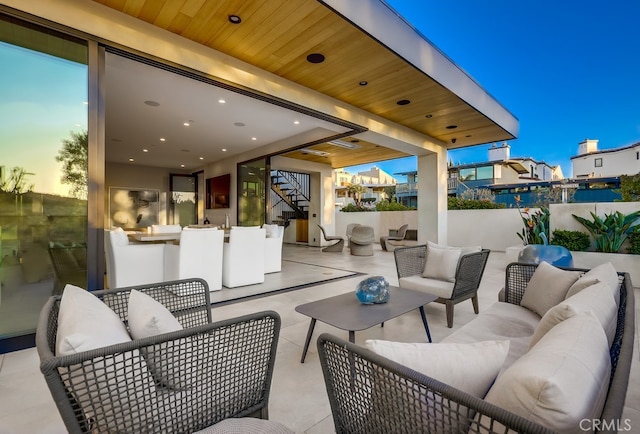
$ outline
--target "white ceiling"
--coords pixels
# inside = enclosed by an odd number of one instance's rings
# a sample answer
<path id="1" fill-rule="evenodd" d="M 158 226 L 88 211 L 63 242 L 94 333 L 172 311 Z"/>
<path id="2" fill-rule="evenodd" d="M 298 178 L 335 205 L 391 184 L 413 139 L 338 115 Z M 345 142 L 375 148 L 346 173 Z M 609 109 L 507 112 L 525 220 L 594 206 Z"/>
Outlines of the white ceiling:
<path id="1" fill-rule="evenodd" d="M 168 168 L 179 170 L 195 170 L 213 162 L 319 128 L 323 128 L 337 133 L 347 131 L 344 127 L 266 102 L 107 52 L 106 63 L 106 95 L 105 99 L 106 145 L 106 161 L 110 162 Z M 157 106 L 148 106 L 147 101 L 156 102 Z M 183 122 L 191 122 L 189 127 L 184 126 Z"/>

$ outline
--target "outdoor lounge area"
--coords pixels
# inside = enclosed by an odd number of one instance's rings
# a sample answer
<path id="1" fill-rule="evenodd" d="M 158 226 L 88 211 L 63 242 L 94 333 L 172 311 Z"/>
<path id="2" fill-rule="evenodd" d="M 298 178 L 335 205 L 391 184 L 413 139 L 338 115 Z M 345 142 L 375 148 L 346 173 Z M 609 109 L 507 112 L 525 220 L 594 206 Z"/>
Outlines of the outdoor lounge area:
<path id="1" fill-rule="evenodd" d="M 317 274 L 330 276 L 335 272 L 334 279 L 325 283 L 297 284 L 298 289 L 252 298 L 248 294 L 244 301 L 213 304 L 212 315 L 214 321 L 226 319 L 265 310 L 275 310 L 280 316 L 282 321 L 269 404 L 269 419 L 283 424 L 298 433 L 322 433 L 333 432 L 333 421 L 315 343 L 320 333 L 330 333 L 347 340 L 347 332 L 320 322 L 316 326 L 305 362 L 299 363 L 309 325 L 309 317 L 296 312 L 295 307 L 302 304 L 354 291 L 358 282 L 370 275 L 383 275 L 392 286 L 398 284 L 393 254 L 383 251 L 376 242 L 373 256 L 355 256 L 346 251 L 335 254 L 324 254 L 316 247 L 285 245 L 283 251 L 283 272 L 274 275 L 296 275 L 296 266 L 307 267 L 311 265 L 318 267 Z M 35 432 L 62 433 L 66 431 L 39 369 L 39 360 L 35 349 L 29 349 L 0 356 L 0 424 L 3 432 L 12 433 Z M 356 345 L 363 346 L 367 339 L 379 339 L 403 342 L 428 342 L 419 312 L 415 310 L 386 322 L 383 327 L 375 327 L 355 333 Z M 433 303 L 424 306 L 433 343 L 441 342 L 476 317 L 471 301 L 457 304 L 453 327 L 448 329 L 445 310 L 441 305 Z M 478 293 L 480 313 L 487 310 L 498 300 L 498 293 L 504 285 L 505 273 L 504 267 L 505 253 L 491 251 Z M 640 360 L 636 334 L 634 354 L 622 422 L 632 429 L 640 423 Z M 338 273 L 337 270 L 346 270 L 362 274 L 348 276 Z M 309 274 L 305 267 L 302 274 Z"/>

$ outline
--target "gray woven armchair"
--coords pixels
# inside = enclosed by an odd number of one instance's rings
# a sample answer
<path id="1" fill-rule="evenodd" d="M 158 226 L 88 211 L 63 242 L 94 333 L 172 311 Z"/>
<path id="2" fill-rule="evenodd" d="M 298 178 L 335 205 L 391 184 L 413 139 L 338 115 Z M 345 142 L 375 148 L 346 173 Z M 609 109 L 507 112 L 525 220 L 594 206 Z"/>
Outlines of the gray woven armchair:
<path id="1" fill-rule="evenodd" d="M 474 311 L 477 315 L 479 309 L 477 293 L 490 251 L 486 248 L 481 251 L 462 255 L 458 262 L 451 296 L 446 298 L 440 297 L 435 301 L 446 306 L 447 325 L 450 329 L 453 325 L 454 305 L 468 299 L 472 300 Z M 399 286 L 420 290 L 438 295 L 436 291 L 430 292 L 431 287 L 440 283 L 427 278 L 422 279 L 415 285 L 411 285 L 405 278 L 421 275 L 425 268 L 425 264 L 428 253 L 427 244 L 415 246 L 398 248 L 394 250 L 394 255 L 399 282 Z"/>
<path id="2" fill-rule="evenodd" d="M 212 323 L 208 286 L 203 279 L 189 279 L 135 287 L 93 292 L 127 324 L 129 292 L 135 288 L 162 303 L 178 320 L 185 329 L 63 356 L 55 356 L 60 296 L 51 296 L 42 310 L 36 333 L 36 345 L 41 361 L 41 370 L 68 431 L 73 433 L 90 432 L 158 432 L 189 433 L 204 429 L 228 418 L 249 417 L 267 419 L 270 390 L 280 326 L 280 318 L 276 312 L 263 312 Z M 162 371 L 154 372 L 148 358 L 151 354 L 156 367 L 160 364 Z"/>

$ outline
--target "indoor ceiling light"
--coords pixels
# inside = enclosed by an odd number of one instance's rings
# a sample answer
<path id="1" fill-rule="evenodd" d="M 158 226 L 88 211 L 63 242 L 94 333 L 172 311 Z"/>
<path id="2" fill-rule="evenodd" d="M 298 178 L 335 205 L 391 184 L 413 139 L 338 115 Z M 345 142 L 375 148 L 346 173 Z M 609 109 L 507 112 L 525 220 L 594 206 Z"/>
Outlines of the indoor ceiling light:
<path id="1" fill-rule="evenodd" d="M 222 99 L 219 99 L 218 102 L 222 104 L 226 103 L 226 100 Z"/>
<path id="2" fill-rule="evenodd" d="M 145 153 L 149 152 L 148 149 L 143 149 L 144 154 Z"/>
<path id="3" fill-rule="evenodd" d="M 221 150 L 222 152 L 226 152 L 228 150 L 226 148 L 222 148 Z"/>
<path id="4" fill-rule="evenodd" d="M 163 142 L 167 140 L 164 138 L 160 138 L 160 142 L 161 141 Z"/>
<path id="5" fill-rule="evenodd" d="M 188 127 L 189 125 L 190 127 L 190 123 L 188 122 L 184 122 L 183 125 Z"/>
<path id="6" fill-rule="evenodd" d="M 302 153 L 303 154 L 310 154 L 319 156 L 326 157 L 330 155 L 330 153 L 323 151 L 316 150 L 312 149 L 304 148 L 300 150 Z"/>
<path id="7" fill-rule="evenodd" d="M 344 148 L 349 149 L 356 149 L 361 147 L 361 146 L 354 143 L 350 143 L 339 140 L 334 140 L 327 142 L 330 144 Z"/>

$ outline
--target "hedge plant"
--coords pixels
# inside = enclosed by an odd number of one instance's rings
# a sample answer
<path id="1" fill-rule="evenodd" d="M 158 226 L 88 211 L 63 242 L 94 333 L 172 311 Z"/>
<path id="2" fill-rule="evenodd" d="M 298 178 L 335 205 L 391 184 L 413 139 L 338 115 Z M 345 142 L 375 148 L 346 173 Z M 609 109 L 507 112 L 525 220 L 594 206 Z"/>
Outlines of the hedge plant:
<path id="1" fill-rule="evenodd" d="M 638 255 L 640 255 L 640 230 L 637 226 L 635 230 L 633 231 L 635 232 L 630 233 L 628 237 L 629 243 L 628 253 Z"/>
<path id="2" fill-rule="evenodd" d="M 590 246 L 591 242 L 588 234 L 580 231 L 570 230 L 554 230 L 552 234 L 552 239 L 550 244 L 562 246 L 571 251 L 586 251 Z"/>
<path id="3" fill-rule="evenodd" d="M 481 209 L 501 209 L 506 208 L 505 204 L 498 203 L 485 199 L 480 200 L 474 199 L 465 199 L 457 197 L 448 197 L 448 209 L 451 210 Z"/>

